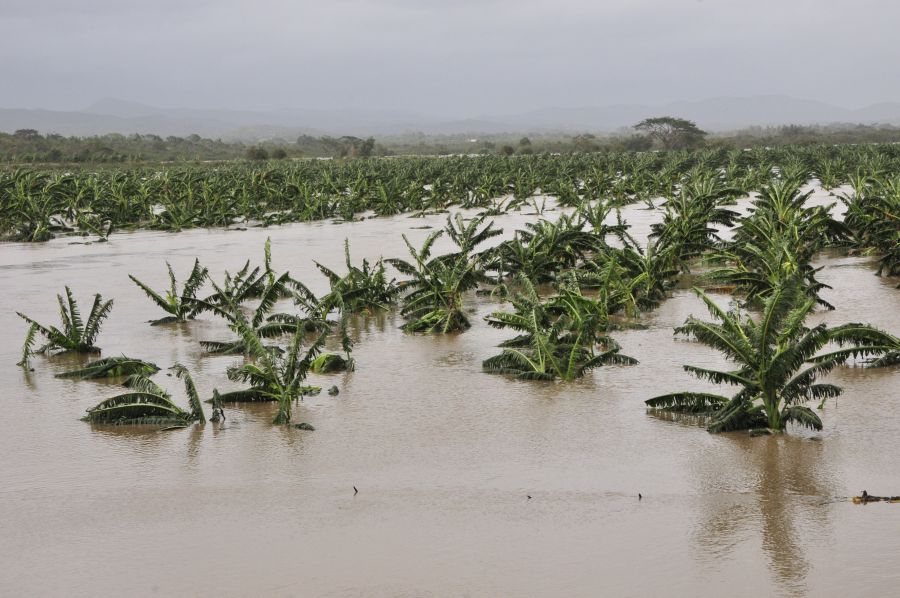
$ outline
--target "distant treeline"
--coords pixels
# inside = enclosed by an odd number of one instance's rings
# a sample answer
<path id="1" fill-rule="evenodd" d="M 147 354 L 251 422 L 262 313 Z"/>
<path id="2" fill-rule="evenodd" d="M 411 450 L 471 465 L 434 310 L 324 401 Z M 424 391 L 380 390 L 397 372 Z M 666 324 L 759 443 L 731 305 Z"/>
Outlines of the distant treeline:
<path id="1" fill-rule="evenodd" d="M 255 160 L 282 159 L 305 157 L 376 156 L 375 140 L 352 137 L 321 137 L 301 136 L 295 142 L 276 140 L 252 144 L 242 142 L 207 139 L 195 134 L 184 137 L 133 134 L 129 135 L 114 134 L 86 137 L 66 137 L 56 134 L 43 135 L 32 129 L 20 129 L 11 134 L 0 132 L 0 161 L 10 164 L 37 163 L 104 163 L 213 161 L 242 159 Z"/>
<path id="2" fill-rule="evenodd" d="M 66 137 L 55 134 L 44 135 L 33 129 L 23 129 L 10 133 L 0 132 L 0 162 L 10 165 L 44 163 L 92 163 L 181 162 L 289 159 L 307 157 L 357 157 L 403 155 L 578 153 L 608 151 L 645 151 L 663 147 L 650 135 L 623 130 L 619 133 L 598 135 L 587 133 L 572 135 L 542 133 L 526 136 L 507 134 L 475 135 L 428 135 L 416 133 L 364 139 L 351 136 L 338 137 L 301 135 L 296 140 L 276 139 L 255 143 L 203 138 L 197 135 L 163 137 L 151 134 L 111 134 L 87 137 Z M 772 127 L 754 127 L 732 132 L 700 136 L 691 142 L 691 146 L 734 148 L 813 144 L 900 143 L 900 126 L 835 124 L 816 126 L 789 125 Z"/>
<path id="3" fill-rule="evenodd" d="M 834 124 L 812 126 L 790 125 L 771 127 L 752 127 L 727 134 L 713 136 L 707 140 L 707 145 L 719 145 L 727 147 L 774 146 L 795 145 L 875 143 L 893 143 L 900 142 L 900 127 L 891 125 Z"/>

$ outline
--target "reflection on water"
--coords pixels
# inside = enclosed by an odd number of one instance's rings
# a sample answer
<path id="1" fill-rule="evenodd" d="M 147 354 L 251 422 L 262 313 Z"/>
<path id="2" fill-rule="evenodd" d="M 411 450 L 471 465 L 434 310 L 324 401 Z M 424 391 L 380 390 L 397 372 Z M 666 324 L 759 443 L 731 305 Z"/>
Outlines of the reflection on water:
<path id="1" fill-rule="evenodd" d="M 784 448 L 784 439 L 776 439 L 776 442 L 765 442 L 754 465 L 760 470 L 759 501 L 763 523 L 762 532 L 762 546 L 780 585 L 794 593 L 804 588 L 804 582 L 810 566 L 805 556 L 801 539 L 793 521 L 803 516 L 796 507 L 804 504 L 804 497 L 820 497 L 828 486 L 817 483 L 817 450 L 807 451 L 802 447 L 817 447 L 818 443 L 800 443 L 798 447 Z M 800 503 L 791 499 L 795 496 L 800 496 Z"/>
<path id="2" fill-rule="evenodd" d="M 727 434 L 728 448 L 744 458 L 725 461 L 704 461 L 698 467 L 698 475 L 709 481 L 736 474 L 755 480 L 755 488 L 749 493 L 730 493 L 714 492 L 715 484 L 711 484 L 703 500 L 693 537 L 695 555 L 709 566 L 733 555 L 734 551 L 747 542 L 759 542 L 775 583 L 785 595 L 806 594 L 806 580 L 811 568 L 802 532 L 829 533 L 828 499 L 835 482 L 829 478 L 822 443 L 813 440 L 788 436 L 749 438 L 744 434 Z M 724 473 L 718 469 L 725 466 L 741 468 L 739 472 Z"/>
<path id="3" fill-rule="evenodd" d="M 895 448 L 900 422 L 896 399 L 900 372 L 839 368 L 829 376 L 846 391 L 823 410 L 824 432 L 770 437 L 706 434 L 699 419 L 647 414 L 642 400 L 671 390 L 711 388 L 685 374 L 682 363 L 719 368 L 722 358 L 699 345 L 674 338 L 671 329 L 691 314 L 706 316 L 704 306 L 684 287 L 643 321 L 647 328 L 616 332 L 625 353 L 641 360 L 635 367 L 605 367 L 572 384 L 535 384 L 481 373 L 480 364 L 506 335 L 481 319 L 499 305 L 489 297 L 470 297 L 472 330 L 443 338 L 405 335 L 396 312 L 352 319 L 357 371 L 313 378 L 315 385 L 340 387 L 340 395 L 307 397 L 295 409 L 295 420 L 314 424 L 316 432 L 271 426 L 272 405 L 228 406 L 225 422 L 168 431 L 91 426 L 78 420 L 86 408 L 117 391 L 110 382 L 56 379 L 53 375 L 84 363 L 79 357 L 35 358 L 33 373 L 14 367 L 26 328 L 13 312 L 21 310 L 41 321 L 57 318 L 54 296 L 68 282 L 80 299 L 99 291 L 117 302 L 99 340 L 105 354 L 141 357 L 166 368 L 179 361 L 190 369 L 203 396 L 237 387 L 223 375 L 241 356 L 202 356 L 196 340 L 232 336 L 221 321 L 207 317 L 182 325 L 149 327 L 156 309 L 126 277 L 130 272 L 154 288 L 166 284 L 165 259 L 181 274 L 199 257 L 217 280 L 249 258 L 260 259 L 264 238 L 271 236 L 275 263 L 319 292 L 327 285 L 311 260 L 343 270 L 343 237 L 350 237 L 353 259 L 404 256 L 403 232 L 417 245 L 444 217 L 395 217 L 336 225 L 317 223 L 241 231 L 133 232 L 93 245 L 0 245 L 0 373 L 6 410 L 0 421 L 0 595 L 55 595 L 502 596 L 798 595 L 889 596 L 899 586 L 900 512 L 892 505 L 853 506 L 841 498 L 860 492 L 900 494 L 900 463 Z M 834 287 L 824 297 L 839 308 L 815 317 L 830 322 L 867 320 L 885 329 L 900 330 L 896 281 L 874 277 L 871 258 L 822 255 L 820 279 Z M 659 214 L 639 206 L 625 210 L 636 236 L 645 236 Z M 180 383 L 163 370 L 154 378 L 184 404 Z M 498 219 L 508 235 L 530 218 L 515 213 Z"/>

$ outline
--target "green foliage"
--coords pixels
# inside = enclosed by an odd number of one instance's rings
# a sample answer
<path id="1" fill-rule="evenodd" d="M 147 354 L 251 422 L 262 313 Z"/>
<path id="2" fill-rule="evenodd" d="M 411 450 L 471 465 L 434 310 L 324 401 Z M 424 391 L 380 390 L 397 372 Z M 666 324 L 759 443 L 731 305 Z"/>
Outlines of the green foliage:
<path id="1" fill-rule="evenodd" d="M 288 272 L 278 274 L 272 266 L 271 243 L 267 240 L 264 249 L 264 268 L 257 267 L 251 270 L 249 261 L 233 276 L 226 271 L 224 284 L 211 283 L 214 290 L 213 294 L 202 300 L 194 299 L 195 313 L 210 312 L 225 319 L 233 330 L 240 319 L 246 319 L 241 305 L 254 299 L 259 299 L 252 313 L 249 323 L 259 338 L 272 339 L 299 331 L 303 332 L 328 331 L 334 324 L 326 318 L 334 306 L 334 301 L 320 301 L 300 282 L 291 277 Z M 248 348 L 242 335 L 238 334 L 237 338 L 225 341 L 201 340 L 200 344 L 207 352 L 215 354 L 247 354 Z M 272 313 L 277 301 L 290 297 L 299 305 L 304 305 L 309 312 L 306 316 L 284 313 Z"/>
<path id="2" fill-rule="evenodd" d="M 253 311 L 249 322 L 258 337 L 268 339 L 295 332 L 303 329 L 304 320 L 288 314 L 272 314 L 275 303 L 287 293 L 289 274 L 285 273 L 272 280 L 266 280 L 259 297 L 259 303 Z M 228 293 L 213 283 L 213 287 L 220 298 L 218 303 L 205 303 L 204 307 L 216 305 L 210 310 L 226 319 L 233 329 L 244 316 L 240 306 L 232 300 Z M 200 344 L 207 352 L 221 354 L 242 354 L 247 352 L 248 348 L 242 335 L 239 334 L 236 339 L 225 341 L 201 340 Z"/>
<path id="3" fill-rule="evenodd" d="M 511 298 L 513 312 L 494 312 L 486 318 L 488 324 L 497 328 L 511 330 L 519 334 L 502 344 L 503 352 L 482 362 L 485 372 L 513 375 L 521 379 L 534 380 L 570 380 L 581 377 L 589 370 L 607 364 L 631 365 L 637 361 L 619 353 L 619 345 L 605 334 L 608 327 L 608 307 L 603 298 L 593 299 L 584 296 L 577 289 L 566 289 L 544 303 L 526 277 L 520 280 L 521 290 Z"/>
<path id="4" fill-rule="evenodd" d="M 90 379 L 135 376 L 149 376 L 160 370 L 155 364 L 132 358 L 121 356 L 104 358 L 91 362 L 84 367 L 59 374 L 56 377 L 66 378 Z"/>
<path id="5" fill-rule="evenodd" d="M 832 308 L 818 293 L 828 286 L 818 282 L 815 277 L 817 270 L 810 265 L 816 253 L 827 247 L 845 243 L 849 236 L 848 227 L 830 217 L 828 206 L 806 207 L 805 204 L 812 192 L 801 193 L 800 189 L 806 178 L 805 174 L 797 178 L 774 179 L 762 187 L 759 197 L 755 199 L 749 215 L 743 219 L 735 230 L 733 240 L 723 246 L 714 256 L 714 260 L 727 263 L 725 267 L 712 271 L 707 277 L 719 284 L 731 285 L 745 294 L 749 305 L 757 304 L 771 294 L 785 279 L 800 276 L 807 294 L 825 307 Z"/>
<path id="6" fill-rule="evenodd" d="M 377 310 L 385 310 L 395 303 L 400 291 L 395 279 L 388 279 L 383 259 L 379 259 L 373 266 L 365 258 L 360 266 L 356 266 L 351 263 L 349 248 L 349 242 L 345 239 L 345 261 L 348 272 L 342 276 L 316 262 L 318 269 L 328 278 L 332 294 L 339 295 L 339 302 L 347 313 L 370 313 Z"/>
<path id="7" fill-rule="evenodd" d="M 665 202 L 662 222 L 652 226 L 652 236 L 661 249 L 671 251 L 677 266 L 688 272 L 690 260 L 716 247 L 722 242 L 715 226 L 732 226 L 738 214 L 725 206 L 733 201 L 736 191 L 724 185 L 719 179 L 705 177 L 686 183 Z"/>
<path id="8" fill-rule="evenodd" d="M 182 322 L 194 318 L 202 307 L 197 301 L 196 295 L 207 278 L 208 272 L 206 268 L 200 266 L 199 260 L 195 260 L 193 268 L 181 291 L 178 291 L 176 279 L 170 264 L 166 261 L 170 282 L 170 287 L 163 296 L 155 291 L 132 275 L 128 275 L 130 279 L 147 294 L 150 299 L 166 312 L 169 316 L 152 322 L 153 325 L 175 322 Z"/>
<path id="9" fill-rule="evenodd" d="M 61 295 L 57 295 L 60 311 L 61 327 L 45 326 L 20 312 L 16 313 L 30 325 L 23 348 L 22 359 L 18 364 L 24 367 L 28 365 L 30 355 L 36 353 L 42 354 L 75 352 L 80 353 L 100 353 L 100 348 L 94 345 L 100 332 L 103 321 L 107 318 L 111 310 L 113 301 L 104 301 L 99 293 L 95 295 L 94 301 L 86 321 L 82 317 L 76 301 L 69 287 L 65 286 L 65 298 Z M 34 352 L 33 348 L 38 335 L 43 336 L 48 341 Z"/>
<path id="10" fill-rule="evenodd" d="M 696 377 L 715 383 L 736 386 L 739 390 L 731 397 L 691 392 L 667 394 L 645 401 L 651 409 L 709 414 L 711 418 L 708 428 L 711 433 L 762 427 L 781 432 L 790 422 L 820 431 L 822 423 L 818 416 L 802 403 L 814 400 L 821 401 L 840 395 L 842 389 L 832 384 L 816 381 L 849 358 L 878 356 L 886 353 L 885 346 L 897 340 L 869 326 L 854 324 L 830 329 L 823 323 L 808 329 L 804 324 L 816 301 L 806 294 L 802 277 L 795 276 L 781 281 L 764 300 L 762 316 L 756 321 L 743 312 L 726 312 L 701 291 L 696 291 L 717 321 L 712 323 L 690 317 L 676 332 L 690 335 L 701 343 L 719 351 L 737 367 L 732 370 L 714 370 L 685 365 L 684 369 Z M 841 350 L 820 354 L 820 350 L 832 341 L 849 346 Z"/>
<path id="11" fill-rule="evenodd" d="M 673 127 L 675 138 L 655 137 L 672 152 L 591 152 L 610 147 L 608 140 L 584 134 L 561 155 L 541 155 L 541 137 L 518 142 L 518 156 L 449 156 L 438 159 L 366 157 L 384 149 L 373 141 L 349 137 L 322 141 L 336 154 L 360 159 L 243 163 L 209 166 L 170 166 L 128 170 L 53 171 L 21 170 L 0 172 L 0 236 L 34 243 L 70 233 L 108 237 L 112 230 L 143 228 L 176 231 L 197 227 L 263 226 L 328 219 L 348 221 L 408 213 L 412 217 L 448 212 L 454 207 L 481 213 L 474 220 L 452 215 L 417 248 L 404 238 L 411 258 L 353 263 L 345 240 L 345 273 L 316 264 L 329 283 L 328 292 L 318 297 L 299 281 L 273 267 L 271 243 L 266 241 L 263 264 L 225 273 L 206 297 L 198 297 L 208 277 L 198 261 L 180 290 L 170 266 L 168 290 L 157 292 L 136 278 L 131 278 L 168 316 L 153 323 L 182 322 L 206 313 L 225 319 L 235 338 L 200 342 L 209 353 L 245 355 L 246 362 L 228 370 L 229 379 L 246 384 L 246 389 L 212 394 L 212 419 L 222 421 L 225 402 L 276 401 L 276 423 L 290 423 L 292 404 L 320 389 L 306 385 L 307 374 L 353 368 L 350 315 L 391 309 L 399 301 L 407 332 L 454 333 L 471 327 L 465 304 L 475 292 L 513 305 L 490 314 L 488 324 L 515 332 L 484 365 L 484 371 L 542 380 L 572 380 L 603 364 L 632 364 L 609 334 L 662 303 L 684 273 L 699 264 L 716 264 L 701 280 L 736 294 L 745 309 L 763 311 L 759 322 L 745 313 L 719 310 L 703 295 L 717 322 L 690 319 L 680 330 L 721 351 L 738 365 L 730 371 L 685 367 L 701 379 L 738 386 L 737 394 L 671 393 L 647 401 L 650 408 L 711 415 L 710 431 L 765 427 L 780 430 L 790 423 L 818 429 L 822 421 L 803 403 L 833 397 L 839 390 L 815 379 L 851 357 L 870 367 L 889 367 L 900 362 L 897 337 L 862 325 L 806 328 L 804 321 L 816 304 L 826 305 L 813 263 L 823 249 L 837 247 L 877 257 L 879 275 L 898 275 L 900 178 L 892 174 L 900 167 L 900 146 L 796 147 L 734 151 L 721 146 L 691 151 L 676 148 L 700 142 L 694 123 L 652 118 L 645 135 L 628 142 L 645 149 L 655 126 Z M 135 375 L 133 392 L 108 399 L 90 421 L 179 423 L 204 418 L 196 389 L 183 368 L 177 368 L 192 407 L 185 413 L 146 378 L 155 366 L 123 357 L 100 360 L 65 375 L 75 377 Z M 84 322 L 68 288 L 60 299 L 61 328 L 46 327 L 23 315 L 29 326 L 20 364 L 26 368 L 38 337 L 47 339 L 38 352 L 96 352 L 95 340 L 112 304 L 97 296 L 89 317 Z M 810 207 L 804 185 L 815 176 L 830 190 L 848 184 L 854 191 L 840 196 L 848 209 L 845 223 L 831 217 L 832 206 Z M 645 245 L 634 240 L 619 208 L 641 202 L 663 214 Z M 502 233 L 488 218 L 515 210 L 533 218 L 507 239 L 490 241 Z M 734 199 L 756 191 L 749 214 L 742 218 L 733 208 Z M 27 131 L 16 137 L 18 143 L 41 143 L 41 136 Z M 443 241 L 454 246 L 441 256 L 434 249 Z M 339 338 L 342 354 L 324 349 Z M 388 276 L 388 265 L 400 272 L 401 282 Z M 821 354 L 828 342 L 838 348 Z"/>
<path id="12" fill-rule="evenodd" d="M 172 369 L 175 373 L 177 377 L 183 381 L 185 385 L 185 390 L 189 400 L 190 406 L 190 415 L 192 420 L 206 421 L 201 401 L 195 385 L 189 372 L 182 364 L 176 364 Z"/>
<path id="13" fill-rule="evenodd" d="M 405 293 L 401 313 L 409 320 L 403 329 L 410 332 L 444 333 L 462 331 L 470 328 L 470 323 L 463 310 L 463 297 L 466 292 L 474 290 L 479 284 L 492 282 L 485 272 L 483 253 L 475 253 L 476 247 L 502 231 L 493 228 L 493 221 L 480 229 L 485 217 L 480 216 L 465 224 L 460 216 L 455 218 L 448 217 L 444 230 L 432 232 L 419 250 L 413 247 L 404 234 L 404 239 L 414 262 L 398 259 L 386 260 L 401 273 L 411 278 L 398 284 L 401 292 Z M 431 255 L 433 243 L 446 232 L 459 251 L 435 257 Z"/>
<path id="14" fill-rule="evenodd" d="M 310 367 L 310 371 L 317 373 L 330 373 L 355 369 L 353 359 L 346 359 L 337 353 L 322 353 L 311 362 Z"/>
<path id="15" fill-rule="evenodd" d="M 666 116 L 661 117 L 648 118 L 633 126 L 637 130 L 645 133 L 651 138 L 659 142 L 663 148 L 667 150 L 682 149 L 700 145 L 707 133 L 698 128 L 694 122 L 684 119 Z"/>
<path id="16" fill-rule="evenodd" d="M 220 395 L 220 401 L 242 400 L 275 401 L 279 406 L 273 424 L 289 424 L 291 420 L 293 403 L 306 395 L 320 392 L 321 388 L 306 386 L 304 382 L 313 362 L 322 350 L 326 339 L 326 333 L 321 334 L 308 349 L 302 350 L 303 331 L 299 329 L 294 332 L 290 345 L 286 351 L 278 351 L 264 345 L 249 322 L 238 312 L 234 327 L 243 339 L 248 354 L 253 358 L 252 362 L 229 368 L 227 372 L 228 379 L 251 385 L 247 390 Z"/>
<path id="17" fill-rule="evenodd" d="M 513 275 L 523 275 L 535 285 L 553 281 L 561 271 L 574 267 L 590 253 L 606 247 L 604 238 L 601 234 L 586 230 L 589 220 L 581 216 L 562 215 L 555 222 L 542 219 L 535 222 L 526 223 L 524 230 L 517 230 L 514 238 L 500 244 L 488 254 L 490 268 L 498 272 L 500 279 Z"/>
<path id="18" fill-rule="evenodd" d="M 185 384 L 185 390 L 190 403 L 190 409 L 186 411 L 177 406 L 167 392 L 147 377 L 140 375 L 133 376 L 127 380 L 128 391 L 105 400 L 89 410 L 83 420 L 95 424 L 118 425 L 150 425 L 168 427 L 184 427 L 194 422 L 205 422 L 205 417 L 191 376 L 183 366 L 176 364 L 173 369 Z"/>
<path id="19" fill-rule="evenodd" d="M 892 177 L 869 177 L 862 175 L 857 178 L 858 183 L 852 196 L 845 195 L 841 197 L 847 208 L 845 224 L 852 232 L 853 245 L 861 250 L 881 255 L 879 262 L 878 274 L 888 276 L 900 276 L 900 174 Z"/>

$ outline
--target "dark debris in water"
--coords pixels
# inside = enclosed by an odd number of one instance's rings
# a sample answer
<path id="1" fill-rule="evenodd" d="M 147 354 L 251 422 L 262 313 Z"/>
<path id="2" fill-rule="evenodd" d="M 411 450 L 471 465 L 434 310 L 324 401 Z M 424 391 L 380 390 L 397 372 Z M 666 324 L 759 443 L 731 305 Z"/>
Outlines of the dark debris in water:
<path id="1" fill-rule="evenodd" d="M 749 432 L 750 436 L 754 437 L 765 436 L 771 435 L 772 433 L 769 429 L 763 428 L 758 429 L 751 429 L 747 432 Z"/>

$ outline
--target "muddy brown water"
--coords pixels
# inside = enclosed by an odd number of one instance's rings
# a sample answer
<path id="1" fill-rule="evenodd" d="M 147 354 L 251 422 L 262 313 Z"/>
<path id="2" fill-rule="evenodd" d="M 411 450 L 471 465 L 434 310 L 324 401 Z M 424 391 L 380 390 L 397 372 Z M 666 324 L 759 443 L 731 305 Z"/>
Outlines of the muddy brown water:
<path id="1" fill-rule="evenodd" d="M 56 323 L 55 294 L 68 282 L 84 306 L 96 290 L 117 301 L 99 340 L 105 355 L 123 354 L 190 368 L 202 393 L 232 388 L 223 371 L 241 358 L 202 356 L 196 340 L 229 337 L 219 320 L 204 318 L 184 325 L 151 327 L 145 322 L 161 314 L 126 277 L 131 273 L 154 286 L 165 285 L 165 259 L 184 277 L 198 256 L 216 279 L 251 258 L 259 264 L 266 236 L 272 239 L 275 264 L 322 291 L 324 282 L 311 260 L 341 268 L 343 238 L 349 237 L 354 258 L 405 255 L 401 233 L 417 244 L 443 216 L 415 219 L 400 216 L 363 222 L 298 224 L 263 230 L 118 233 L 108 244 L 72 245 L 67 238 L 40 245 L 0 244 L 0 382 L 4 406 L 0 432 L 0 594 L 87 596 L 558 596 L 765 595 L 856 596 L 895 595 L 900 584 L 900 506 L 881 504 L 854 506 L 848 498 L 866 488 L 872 494 L 900 494 L 900 371 L 870 371 L 844 366 L 830 376 L 846 393 L 824 407 L 824 432 L 752 438 L 745 434 L 710 435 L 689 420 L 648 415 L 642 400 L 667 391 L 708 388 L 684 374 L 681 364 L 722 365 L 716 353 L 672 336 L 672 327 L 705 309 L 684 289 L 644 318 L 647 328 L 616 333 L 625 353 L 641 360 L 640 366 L 600 368 L 584 380 L 566 384 L 529 383 L 481 373 L 480 364 L 506 335 L 481 320 L 498 305 L 487 298 L 470 298 L 473 329 L 461 335 L 434 337 L 405 335 L 395 312 L 354 322 L 356 372 L 313 378 L 316 383 L 339 386 L 341 395 L 307 398 L 295 411 L 294 420 L 313 423 L 316 432 L 272 427 L 273 406 L 229 407 L 226 422 L 167 432 L 93 427 L 78 420 L 84 410 L 118 390 L 110 383 L 56 379 L 53 375 L 83 361 L 76 358 L 35 358 L 33 374 L 15 367 L 26 326 L 13 311 Z M 835 288 L 824 295 L 838 310 L 815 316 L 830 322 L 865 321 L 900 332 L 899 281 L 874 277 L 871 258 L 822 255 L 821 279 Z M 637 235 L 644 236 L 657 213 L 632 206 L 625 212 Z M 517 214 L 498 218 L 508 233 L 533 217 Z M 176 379 L 156 375 L 185 404 Z"/>

